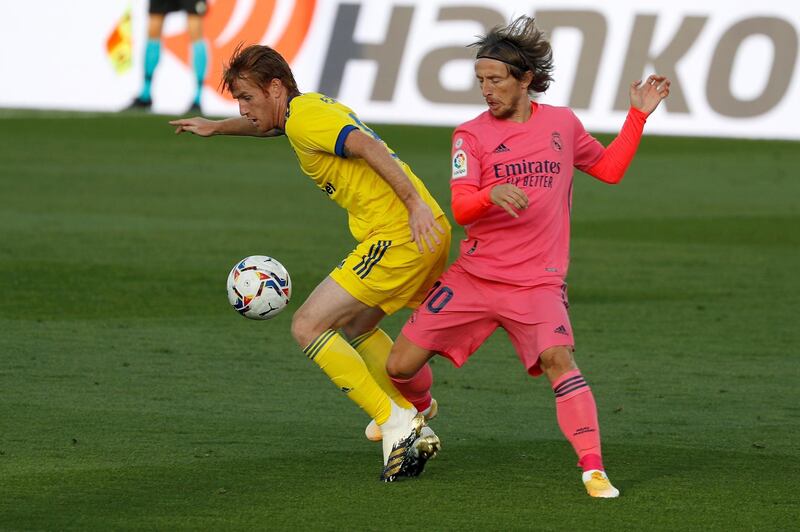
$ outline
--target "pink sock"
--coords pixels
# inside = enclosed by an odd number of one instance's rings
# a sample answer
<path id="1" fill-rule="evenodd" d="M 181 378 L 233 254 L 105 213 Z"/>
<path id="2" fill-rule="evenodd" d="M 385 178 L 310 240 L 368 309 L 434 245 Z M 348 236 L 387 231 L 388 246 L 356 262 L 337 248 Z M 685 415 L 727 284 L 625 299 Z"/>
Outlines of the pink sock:
<path id="1" fill-rule="evenodd" d="M 585 471 L 593 469 L 604 470 L 601 456 L 601 446 L 596 404 L 591 390 L 578 369 L 565 373 L 552 385 L 556 400 L 556 408 L 558 423 L 563 433 L 575 450 L 579 458 L 578 465 Z"/>
<path id="2" fill-rule="evenodd" d="M 430 406 L 432 397 L 430 391 L 433 381 L 433 376 L 432 371 L 429 365 L 425 364 L 414 376 L 409 379 L 400 379 L 389 376 L 396 388 L 408 401 L 414 405 L 418 412 L 422 412 Z"/>

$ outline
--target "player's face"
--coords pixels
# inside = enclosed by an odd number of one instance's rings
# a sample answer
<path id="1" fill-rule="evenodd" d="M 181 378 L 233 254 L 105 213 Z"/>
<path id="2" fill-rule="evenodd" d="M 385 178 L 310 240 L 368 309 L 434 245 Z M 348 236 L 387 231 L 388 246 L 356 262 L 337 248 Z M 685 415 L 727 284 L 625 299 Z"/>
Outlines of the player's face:
<path id="1" fill-rule="evenodd" d="M 270 97 L 270 93 L 254 82 L 246 78 L 237 80 L 231 92 L 234 99 L 238 100 L 240 115 L 250 120 L 257 129 L 262 132 L 269 131 L 277 126 L 275 117 L 277 102 L 274 98 Z"/>
<path id="2" fill-rule="evenodd" d="M 529 99 L 527 93 L 528 84 L 513 77 L 510 73 L 506 64 L 493 59 L 481 58 L 475 62 L 475 72 L 484 98 L 493 116 L 503 119 L 510 118 L 524 110 L 524 106 L 529 106 Z"/>

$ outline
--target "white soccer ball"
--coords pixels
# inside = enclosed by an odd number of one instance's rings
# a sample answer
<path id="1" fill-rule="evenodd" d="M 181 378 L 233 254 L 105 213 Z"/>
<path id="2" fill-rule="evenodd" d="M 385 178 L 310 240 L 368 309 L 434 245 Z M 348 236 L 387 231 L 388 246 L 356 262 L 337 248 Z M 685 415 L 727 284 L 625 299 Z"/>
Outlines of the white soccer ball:
<path id="1" fill-rule="evenodd" d="M 271 319 L 282 311 L 287 305 L 291 297 L 292 286 L 289 274 L 285 267 L 278 261 L 268 256 L 255 255 L 247 257 L 236 264 L 231 271 L 227 280 L 227 292 L 229 301 L 233 308 L 243 316 L 250 319 L 261 320 Z"/>

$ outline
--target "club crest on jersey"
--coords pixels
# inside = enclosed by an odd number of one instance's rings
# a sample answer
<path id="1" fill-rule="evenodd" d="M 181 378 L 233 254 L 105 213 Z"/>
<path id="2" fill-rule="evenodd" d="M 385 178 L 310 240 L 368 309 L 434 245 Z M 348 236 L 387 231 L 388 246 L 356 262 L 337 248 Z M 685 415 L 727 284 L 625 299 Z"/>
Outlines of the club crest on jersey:
<path id="1" fill-rule="evenodd" d="M 467 175 L 467 158 L 465 152 L 462 150 L 457 150 L 453 156 L 452 163 L 452 178 L 455 179 L 463 177 Z"/>
<path id="2" fill-rule="evenodd" d="M 562 149 L 562 141 L 559 132 L 555 131 L 551 135 L 551 146 L 555 151 L 560 152 Z"/>

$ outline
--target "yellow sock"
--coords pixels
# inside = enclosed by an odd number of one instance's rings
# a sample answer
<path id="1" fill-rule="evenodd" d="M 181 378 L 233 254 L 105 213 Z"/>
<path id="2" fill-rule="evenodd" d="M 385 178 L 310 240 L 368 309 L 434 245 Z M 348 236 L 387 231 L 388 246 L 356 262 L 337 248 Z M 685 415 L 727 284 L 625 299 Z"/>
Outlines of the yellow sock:
<path id="1" fill-rule="evenodd" d="M 374 380 L 361 357 L 349 343 L 333 330 L 326 330 L 304 349 L 304 353 L 320 367 L 338 388 L 343 391 L 371 417 L 379 423 L 385 423 L 391 412 L 391 403 L 387 395 Z"/>
<path id="2" fill-rule="evenodd" d="M 388 396 L 401 408 L 412 408 L 413 405 L 404 398 L 391 381 L 386 371 L 386 362 L 389 356 L 393 343 L 390 337 L 380 329 L 374 329 L 355 338 L 350 343 L 364 361 L 370 373 L 375 381 Z"/>

